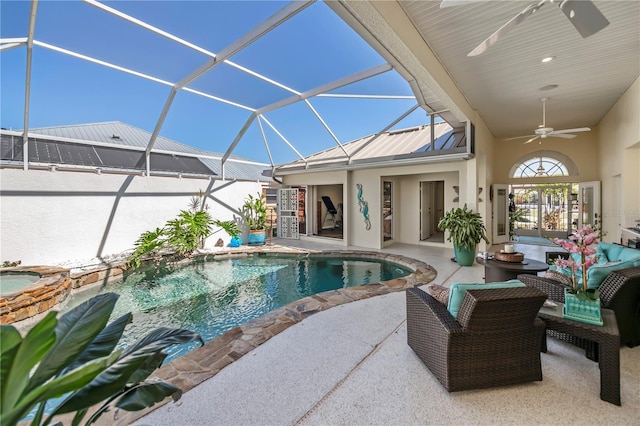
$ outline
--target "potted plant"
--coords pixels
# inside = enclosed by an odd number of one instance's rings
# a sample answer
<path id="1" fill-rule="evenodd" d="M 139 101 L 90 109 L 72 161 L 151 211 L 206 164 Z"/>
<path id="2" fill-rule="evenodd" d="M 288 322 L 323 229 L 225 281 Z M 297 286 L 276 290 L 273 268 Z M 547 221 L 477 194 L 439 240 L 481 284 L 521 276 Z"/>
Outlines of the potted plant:
<path id="1" fill-rule="evenodd" d="M 241 232 L 236 221 L 234 220 L 220 221 L 222 220 L 215 220 L 214 223 L 217 227 L 218 226 L 223 229 L 231 238 L 229 245 L 231 247 L 239 247 L 242 243 Z"/>
<path id="2" fill-rule="evenodd" d="M 265 244 L 266 232 L 267 210 L 266 201 L 262 193 L 258 193 L 255 197 L 253 195 L 249 194 L 243 205 L 243 212 L 249 231 L 248 240 L 249 244 Z"/>
<path id="3" fill-rule="evenodd" d="M 483 223 L 481 215 L 470 210 L 465 203 L 463 208 L 453 208 L 444 215 L 440 220 L 438 224 L 438 228 L 444 231 L 450 231 L 447 240 L 453 242 L 455 257 L 459 265 L 464 266 L 472 266 L 475 256 L 477 244 L 482 240 L 489 243 L 486 233 L 486 229 Z"/>
<path id="4" fill-rule="evenodd" d="M 568 240 L 556 238 L 552 241 L 571 253 L 568 259 L 557 257 L 555 265 L 559 268 L 570 268 L 572 286 L 565 288 L 565 302 L 563 313 L 565 317 L 593 324 L 602 325 L 600 308 L 599 289 L 588 288 L 587 270 L 598 261 L 596 246 L 598 242 L 599 232 L 586 224 L 582 229 L 574 230 Z M 576 272 L 581 275 L 581 285 L 577 276 Z"/>

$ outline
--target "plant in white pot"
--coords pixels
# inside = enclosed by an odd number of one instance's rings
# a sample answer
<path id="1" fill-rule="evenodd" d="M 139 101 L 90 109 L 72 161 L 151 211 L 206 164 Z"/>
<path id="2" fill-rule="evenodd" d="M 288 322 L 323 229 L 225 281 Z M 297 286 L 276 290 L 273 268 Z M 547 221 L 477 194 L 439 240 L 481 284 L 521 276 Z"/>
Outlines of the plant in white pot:
<path id="1" fill-rule="evenodd" d="M 468 209 L 466 203 L 463 208 L 453 208 L 444 215 L 440 220 L 438 224 L 438 228 L 444 231 L 450 231 L 447 240 L 453 242 L 456 261 L 462 266 L 472 266 L 475 256 L 477 244 L 483 239 L 489 245 L 489 241 L 486 235 L 486 229 L 480 214 Z"/>
<path id="2" fill-rule="evenodd" d="M 267 210 L 266 201 L 262 193 L 258 193 L 255 197 L 253 195 L 249 194 L 243 205 L 243 214 L 249 230 L 248 240 L 249 244 L 265 244 L 266 234 Z"/>

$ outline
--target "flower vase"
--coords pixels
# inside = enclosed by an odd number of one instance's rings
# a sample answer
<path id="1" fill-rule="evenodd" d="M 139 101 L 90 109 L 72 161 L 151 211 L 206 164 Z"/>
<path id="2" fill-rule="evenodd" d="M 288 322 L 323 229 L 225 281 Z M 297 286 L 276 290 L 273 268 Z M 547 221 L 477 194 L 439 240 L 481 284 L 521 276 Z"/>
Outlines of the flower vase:
<path id="1" fill-rule="evenodd" d="M 601 314 L 601 309 L 600 298 L 582 300 L 572 293 L 565 289 L 565 301 L 563 311 L 563 316 L 566 318 L 578 321 L 601 326 L 603 325 Z"/>

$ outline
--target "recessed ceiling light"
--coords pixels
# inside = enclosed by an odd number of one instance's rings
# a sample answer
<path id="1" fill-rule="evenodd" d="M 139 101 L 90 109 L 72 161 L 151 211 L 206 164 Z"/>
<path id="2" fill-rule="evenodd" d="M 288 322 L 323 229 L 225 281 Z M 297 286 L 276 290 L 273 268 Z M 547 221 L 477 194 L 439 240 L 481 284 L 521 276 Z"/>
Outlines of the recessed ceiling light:
<path id="1" fill-rule="evenodd" d="M 558 87 L 560 87 L 556 84 L 550 84 L 552 85 L 547 85 L 540 88 L 539 90 L 541 91 L 545 91 L 554 89 Z"/>
<path id="2" fill-rule="evenodd" d="M 541 61 L 543 63 L 551 62 L 551 61 L 555 59 L 555 56 L 546 56 L 548 57 L 544 57 Z"/>

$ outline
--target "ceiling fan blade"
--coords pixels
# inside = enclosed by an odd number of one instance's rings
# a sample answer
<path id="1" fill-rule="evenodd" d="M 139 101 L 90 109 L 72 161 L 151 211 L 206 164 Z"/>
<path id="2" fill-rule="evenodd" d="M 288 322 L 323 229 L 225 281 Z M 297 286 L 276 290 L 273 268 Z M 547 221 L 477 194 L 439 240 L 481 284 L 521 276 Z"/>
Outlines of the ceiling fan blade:
<path id="1" fill-rule="evenodd" d="M 561 2 L 558 6 L 570 21 L 584 39 L 598 32 L 610 24 L 606 18 L 592 2 L 588 0 L 566 0 Z"/>
<path id="2" fill-rule="evenodd" d="M 528 144 L 528 143 L 532 142 L 540 137 L 541 136 L 535 136 L 533 137 L 528 140 L 524 142 L 524 144 Z"/>
<path id="3" fill-rule="evenodd" d="M 486 1 L 484 0 L 442 0 L 440 4 L 440 9 L 445 8 L 464 5 L 481 1 Z"/>
<path id="4" fill-rule="evenodd" d="M 560 130 L 555 130 L 549 133 L 550 135 L 554 135 L 570 133 L 574 133 L 591 131 L 592 130 L 588 127 L 585 127 L 581 128 L 566 129 Z"/>
<path id="5" fill-rule="evenodd" d="M 469 57 L 477 56 L 485 52 L 488 48 L 496 43 L 499 39 L 504 37 L 508 32 L 529 16 L 536 12 L 541 7 L 545 4 L 547 0 L 542 0 L 536 4 L 534 3 L 529 5 L 517 15 L 492 34 L 469 53 L 466 55 Z"/>
<path id="6" fill-rule="evenodd" d="M 547 135 L 550 137 L 562 138 L 567 139 L 572 139 L 576 137 L 576 135 L 571 134 L 559 133 L 561 134 L 551 133 Z"/>
<path id="7" fill-rule="evenodd" d="M 529 138 L 537 135 L 522 135 L 524 136 L 513 137 L 502 139 L 502 141 L 508 141 L 520 139 Z"/>

